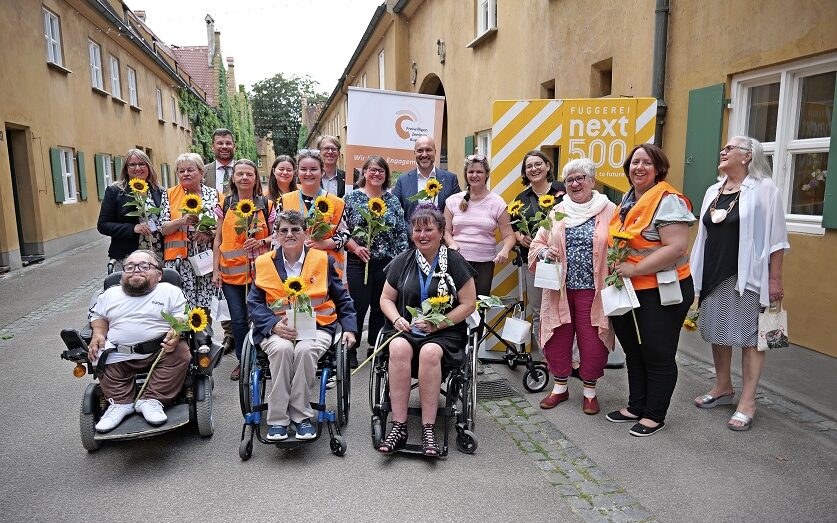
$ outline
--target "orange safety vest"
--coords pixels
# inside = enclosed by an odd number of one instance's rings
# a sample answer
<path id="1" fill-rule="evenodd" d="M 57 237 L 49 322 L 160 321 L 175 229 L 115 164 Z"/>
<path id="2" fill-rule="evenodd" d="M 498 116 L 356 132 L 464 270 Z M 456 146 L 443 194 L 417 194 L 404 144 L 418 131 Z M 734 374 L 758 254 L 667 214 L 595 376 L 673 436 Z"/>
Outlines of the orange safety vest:
<path id="1" fill-rule="evenodd" d="M 296 211 L 305 216 L 309 209 L 301 209 L 300 206 L 301 199 L 299 190 L 281 195 L 281 206 L 283 211 Z M 325 195 L 329 200 L 335 210 L 330 221 L 335 226 L 329 234 L 324 239 L 331 238 L 341 220 L 345 205 L 344 201 L 338 197 L 327 192 Z M 335 260 L 334 266 L 341 278 L 345 269 L 345 252 L 341 250 L 336 250 L 330 249 L 325 251 L 332 256 Z"/>
<path id="2" fill-rule="evenodd" d="M 311 299 L 311 304 L 316 316 L 317 323 L 321 326 L 328 325 L 336 321 L 337 317 L 334 303 L 328 296 L 328 254 L 321 250 L 309 249 L 305 256 L 300 276 L 306 286 L 306 293 Z M 287 297 L 283 281 L 279 275 L 275 265 L 275 261 L 278 250 L 273 250 L 256 258 L 256 274 L 255 285 L 266 293 L 266 300 L 268 305 Z M 274 313 L 281 316 L 287 312 L 291 307 L 286 303 Z"/>
<path id="3" fill-rule="evenodd" d="M 184 260 L 188 258 L 188 245 L 189 241 L 186 228 L 180 228 L 175 231 L 165 236 L 163 247 L 165 261 L 171 261 L 175 260 L 179 257 Z M 167 190 L 171 220 L 179 219 L 182 215 L 182 201 L 186 194 L 181 184 L 172 187 Z M 199 197 L 202 194 L 198 193 Z"/>
<path id="4" fill-rule="evenodd" d="M 650 225 L 662 198 L 668 194 L 674 194 L 680 197 L 686 204 L 690 211 L 692 210 L 691 201 L 666 181 L 661 181 L 645 193 L 628 212 L 623 224 L 619 212 L 621 204 L 614 213 L 609 226 L 611 230 L 620 230 L 633 234 L 633 239 L 628 242 L 631 252 L 628 256 L 626 262 L 637 263 L 663 246 L 659 241 L 652 242 L 645 239 L 642 235 L 642 231 Z M 636 290 L 658 288 L 658 283 L 656 274 L 633 276 L 631 282 Z M 674 262 L 678 275 L 678 280 L 682 280 L 690 276 L 689 257 L 684 256 Z M 614 242 L 612 236 L 609 236 L 608 241 L 609 246 L 613 246 Z"/>
<path id="5" fill-rule="evenodd" d="M 235 285 L 244 285 L 253 280 L 249 276 L 249 254 L 243 247 L 246 237 L 246 233 L 237 234 L 235 228 L 240 217 L 229 207 L 224 214 L 222 226 L 222 242 L 221 240 L 219 262 L 221 277 L 224 283 Z M 269 216 L 272 206 L 270 201 L 264 198 L 260 198 L 256 201 L 257 206 L 260 200 L 266 204 L 266 210 L 256 209 L 254 213 L 257 225 L 261 230 L 251 236 L 255 239 L 265 239 L 270 235 L 265 215 Z"/>

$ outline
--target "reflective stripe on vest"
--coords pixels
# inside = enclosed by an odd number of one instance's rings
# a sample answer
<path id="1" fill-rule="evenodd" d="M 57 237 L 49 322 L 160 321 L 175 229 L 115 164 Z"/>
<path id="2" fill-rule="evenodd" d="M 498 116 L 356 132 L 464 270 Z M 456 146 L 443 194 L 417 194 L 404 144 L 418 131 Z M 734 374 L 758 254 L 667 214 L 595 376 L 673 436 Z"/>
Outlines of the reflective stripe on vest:
<path id="1" fill-rule="evenodd" d="M 337 319 L 334 302 L 328 297 L 328 255 L 323 251 L 311 249 L 306 254 L 300 276 L 306 286 L 306 293 L 311 299 L 312 307 L 316 314 L 317 323 L 322 326 L 331 324 Z M 277 249 L 259 256 L 256 260 L 256 274 L 255 285 L 265 292 L 267 304 L 269 306 L 287 297 L 284 286 L 275 265 Z M 275 309 L 275 314 L 284 314 L 289 308 L 287 303 Z"/>
<path id="2" fill-rule="evenodd" d="M 661 200 L 666 194 L 675 194 L 685 202 L 689 210 L 692 210 L 691 202 L 683 195 L 667 182 L 661 181 L 647 191 L 627 213 L 624 224 L 621 220 L 619 212 L 621 205 L 615 211 L 609 226 L 611 230 L 622 230 L 632 235 L 633 239 L 629 240 L 628 244 L 631 249 L 626 261 L 636 264 L 649 255 L 662 247 L 661 242 L 646 240 L 641 234 L 651 223 Z M 631 278 L 632 284 L 636 290 L 641 290 L 657 288 L 658 284 L 656 274 L 635 276 Z M 682 280 L 690 276 L 689 257 L 681 257 L 672 264 L 678 273 L 678 280 Z M 609 246 L 614 246 L 613 238 L 609 235 L 608 242 Z"/>
<path id="3" fill-rule="evenodd" d="M 247 237 L 245 232 L 237 233 L 236 227 L 240 218 L 230 206 L 225 213 L 221 227 L 221 239 L 219 265 L 222 282 L 233 285 L 244 285 L 253 280 L 249 275 L 250 261 L 248 251 L 242 248 Z M 252 238 L 261 240 L 268 237 L 268 228 L 264 216 L 270 212 L 270 207 L 268 203 L 267 213 L 261 209 L 256 209 L 253 214 L 255 218 L 255 225 L 262 230 L 252 234 Z"/>

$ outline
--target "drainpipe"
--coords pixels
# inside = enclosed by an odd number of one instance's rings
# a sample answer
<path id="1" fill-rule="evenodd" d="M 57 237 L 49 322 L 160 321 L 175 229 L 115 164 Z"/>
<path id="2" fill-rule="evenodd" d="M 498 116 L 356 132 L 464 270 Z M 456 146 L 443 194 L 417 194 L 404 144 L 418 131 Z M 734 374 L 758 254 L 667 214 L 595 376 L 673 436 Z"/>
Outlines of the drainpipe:
<path id="1" fill-rule="evenodd" d="M 668 30 L 668 21 L 670 14 L 670 0 L 656 0 L 654 46 L 652 81 L 652 96 L 657 99 L 657 116 L 654 143 L 658 146 L 662 147 L 663 129 L 667 112 L 667 105 L 664 98 L 666 71 L 666 57 Z"/>

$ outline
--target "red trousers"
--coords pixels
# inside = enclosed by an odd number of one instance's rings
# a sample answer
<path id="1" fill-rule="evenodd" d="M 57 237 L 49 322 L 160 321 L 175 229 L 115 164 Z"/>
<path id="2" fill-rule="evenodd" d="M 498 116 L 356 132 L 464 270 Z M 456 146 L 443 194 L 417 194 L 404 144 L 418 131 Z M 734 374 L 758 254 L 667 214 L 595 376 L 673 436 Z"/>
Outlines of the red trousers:
<path id="1" fill-rule="evenodd" d="M 569 305 L 572 321 L 555 328 L 552 335 L 544 346 L 543 351 L 550 373 L 558 377 L 567 377 L 571 374 L 573 341 L 577 340 L 580 356 L 580 365 L 579 374 L 584 381 L 595 381 L 603 376 L 608 357 L 608 350 L 598 335 L 598 329 L 591 324 L 590 312 L 595 295 L 595 289 L 564 289 Z"/>

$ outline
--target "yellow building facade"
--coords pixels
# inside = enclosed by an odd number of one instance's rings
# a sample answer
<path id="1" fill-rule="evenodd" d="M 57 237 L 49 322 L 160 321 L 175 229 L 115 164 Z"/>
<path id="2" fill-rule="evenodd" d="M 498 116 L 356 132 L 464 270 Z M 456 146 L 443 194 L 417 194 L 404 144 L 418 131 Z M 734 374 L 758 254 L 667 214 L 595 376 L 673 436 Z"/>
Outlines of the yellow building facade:
<path id="1" fill-rule="evenodd" d="M 740 134 L 753 136 L 763 142 L 774 166 L 774 179 L 784 195 L 791 249 L 785 258 L 784 278 L 791 342 L 837 357 L 829 330 L 837 309 L 837 279 L 830 268 L 837 257 L 837 185 L 827 186 L 827 171 L 837 171 L 837 126 L 833 126 L 837 53 L 837 3 L 827 0 L 739 0 L 735 1 L 635 0 L 623 2 L 516 0 L 390 0 L 379 6 L 309 136 L 327 133 L 345 138 L 348 86 L 444 95 L 446 102 L 442 143 L 438 144 L 440 162 L 457 173 L 466 155 L 476 150 L 491 157 L 492 103 L 505 100 L 656 96 L 665 108 L 658 117 L 657 136 L 672 163 L 668 181 L 684 190 L 699 206 L 705 190 L 717 177 L 718 150 L 729 137 Z M 567 151 L 549 150 L 562 165 Z"/>
<path id="2" fill-rule="evenodd" d="M 121 1 L 63 0 L 8 0 L 0 3 L 0 54 L 4 68 L 0 101 L 0 120 L 3 124 L 0 159 L 0 265 L 18 268 L 22 261 L 56 254 L 100 238 L 96 225 L 103 189 L 118 178 L 127 149 L 136 148 L 146 151 L 165 185 L 176 183 L 173 166 L 176 156 L 188 150 L 192 142 L 189 117 L 180 107 L 179 89 L 188 89 L 203 101 L 207 96 L 178 65 L 169 49 Z"/>

